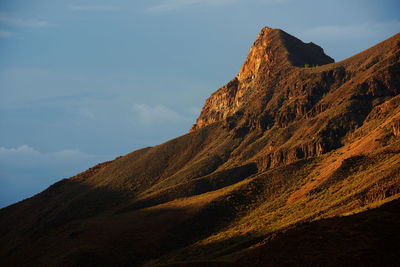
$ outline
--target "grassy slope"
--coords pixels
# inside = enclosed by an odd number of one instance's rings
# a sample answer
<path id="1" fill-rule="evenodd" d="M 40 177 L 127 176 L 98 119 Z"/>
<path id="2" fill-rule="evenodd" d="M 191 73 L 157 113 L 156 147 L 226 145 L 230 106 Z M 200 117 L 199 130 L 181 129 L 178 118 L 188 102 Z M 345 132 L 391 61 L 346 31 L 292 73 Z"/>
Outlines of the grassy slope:
<path id="1" fill-rule="evenodd" d="M 249 133 L 239 134 L 221 122 L 208 126 L 155 147 L 139 150 L 92 169 L 75 177 L 61 181 L 34 197 L 0 210 L 0 262 L 3 266 L 22 265 L 108 266 L 112 264 L 129 265 L 142 264 L 153 265 L 186 261 L 206 261 L 210 263 L 218 259 L 226 263 L 248 264 L 250 255 L 263 263 L 263 251 L 274 251 L 285 236 L 269 241 L 270 234 L 308 221 L 315 225 L 324 224 L 321 219 L 361 212 L 398 198 L 400 191 L 400 138 L 393 135 L 392 127 L 393 121 L 400 119 L 399 80 L 399 34 L 373 48 L 335 65 L 308 69 L 295 68 L 284 84 L 274 84 L 283 90 L 274 92 L 265 110 L 276 108 L 276 117 L 294 113 L 263 130 L 246 125 L 246 116 L 237 120 L 237 126 L 249 127 Z M 314 104 L 304 112 L 295 110 L 310 92 L 316 98 Z M 288 234 L 292 236 L 299 235 L 306 230 L 300 226 Z M 294 95 L 283 100 L 285 91 Z M 324 146 L 321 152 L 316 151 L 317 145 Z M 299 90 L 293 85 L 302 80 Z"/>

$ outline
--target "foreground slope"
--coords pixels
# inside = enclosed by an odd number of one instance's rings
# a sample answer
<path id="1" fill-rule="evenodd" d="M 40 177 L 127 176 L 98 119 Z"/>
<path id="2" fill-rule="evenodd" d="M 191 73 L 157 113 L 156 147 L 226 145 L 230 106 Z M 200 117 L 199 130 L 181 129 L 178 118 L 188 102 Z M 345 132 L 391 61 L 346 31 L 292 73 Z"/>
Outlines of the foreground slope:
<path id="1" fill-rule="evenodd" d="M 235 78 L 210 96 L 190 133 L 154 147 L 145 148 L 94 167 L 72 178 L 62 180 L 36 196 L 0 210 L 0 263 L 4 266 L 101 266 L 120 265 L 124 266 L 172 264 L 248 265 L 255 260 L 260 265 L 267 263 L 274 265 L 295 262 L 321 264 L 340 264 L 343 259 L 358 263 L 371 262 L 371 252 L 390 261 L 400 250 L 396 247 L 387 248 L 381 245 L 386 236 L 398 241 L 398 232 L 393 230 L 399 222 L 397 212 L 400 186 L 400 34 L 337 64 L 314 43 L 306 44 L 281 30 L 264 28 L 254 43 L 244 64 Z M 302 254 L 296 254 L 294 249 L 300 236 L 304 241 Z M 350 234 L 350 243 L 360 245 L 335 247 L 345 242 L 344 234 Z M 324 240 L 329 243 L 324 249 L 316 250 Z M 332 262 L 332 254 L 343 255 Z M 350 228 L 353 223 L 360 225 L 360 229 Z"/>

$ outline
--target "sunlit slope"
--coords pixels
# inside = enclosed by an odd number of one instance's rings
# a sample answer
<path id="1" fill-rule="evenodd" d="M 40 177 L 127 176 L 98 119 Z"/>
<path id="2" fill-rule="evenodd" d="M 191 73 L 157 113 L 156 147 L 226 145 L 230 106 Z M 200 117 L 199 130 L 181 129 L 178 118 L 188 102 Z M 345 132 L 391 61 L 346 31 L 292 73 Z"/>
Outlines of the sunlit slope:
<path id="1" fill-rule="evenodd" d="M 343 263 L 327 259 L 337 252 L 352 263 L 366 263 L 370 260 L 367 250 L 385 256 L 385 246 L 376 245 L 393 232 L 392 240 L 396 240 L 398 233 L 392 231 L 398 217 L 387 219 L 386 215 L 397 211 L 400 182 L 400 34 L 396 35 L 381 43 L 344 61 L 335 63 L 317 45 L 304 43 L 280 30 L 264 28 L 255 42 L 238 76 L 211 95 L 197 121 L 189 133 L 157 146 L 145 148 L 96 166 L 74 177 L 62 180 L 36 196 L 0 210 L 0 263 L 4 266 L 124 266 L 176 264 L 249 265 L 253 258 L 261 265 L 312 261 L 316 264 Z M 354 222 L 362 226 L 350 240 L 354 243 L 366 243 L 365 247 L 343 246 L 339 252 L 333 245 L 317 251 L 319 239 L 335 238 L 332 244 L 341 244 L 340 234 L 352 232 L 349 224 Z M 313 250 L 302 257 L 284 252 L 276 257 L 270 254 L 280 250 L 286 241 L 292 250 L 298 238 L 306 231 L 313 232 L 309 240 L 304 239 L 303 250 Z M 388 263 L 399 249 L 394 248 L 386 253 Z M 354 254 L 354 247 L 365 250 Z M 383 235 L 369 235 L 368 230 Z M 333 227 L 334 223 L 341 225 L 339 229 Z M 391 226 L 383 231 L 386 222 Z"/>

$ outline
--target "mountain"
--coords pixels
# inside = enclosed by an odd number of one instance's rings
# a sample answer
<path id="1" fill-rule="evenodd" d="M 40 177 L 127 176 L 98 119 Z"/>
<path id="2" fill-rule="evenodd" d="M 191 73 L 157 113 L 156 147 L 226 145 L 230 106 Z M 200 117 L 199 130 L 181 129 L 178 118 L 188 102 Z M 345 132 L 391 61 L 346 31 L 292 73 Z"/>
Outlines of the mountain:
<path id="1" fill-rule="evenodd" d="M 281 30 L 264 27 L 250 50 L 249 54 L 238 75 L 210 96 L 189 133 L 157 146 L 145 148 L 97 165 L 71 178 L 61 180 L 35 196 L 0 210 L 0 266 L 212 266 L 351 265 L 391 265 L 398 261 L 400 234 L 400 79 L 400 33 L 350 58 L 336 63 L 318 46 L 312 43 L 307 44 Z"/>

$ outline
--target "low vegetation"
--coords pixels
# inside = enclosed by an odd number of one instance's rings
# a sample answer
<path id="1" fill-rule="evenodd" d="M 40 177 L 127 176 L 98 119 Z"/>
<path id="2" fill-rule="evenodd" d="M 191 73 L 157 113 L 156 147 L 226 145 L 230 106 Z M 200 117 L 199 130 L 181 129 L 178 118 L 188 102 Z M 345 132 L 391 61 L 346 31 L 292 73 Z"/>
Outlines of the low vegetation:
<path id="1" fill-rule="evenodd" d="M 211 96 L 190 133 L 154 147 L 145 148 L 96 166 L 69 179 L 62 180 L 36 196 L 0 210 L 0 266 L 204 266 L 238 265 L 242 266 L 321 265 L 325 266 L 389 264 L 398 257 L 399 248 L 388 244 L 399 241 L 400 153 L 399 122 L 400 116 L 400 35 L 395 36 L 374 47 L 332 66 L 332 60 L 315 44 L 308 46 L 280 31 L 264 28 L 237 78 Z M 275 56 L 278 63 L 265 56 L 264 44 L 272 51 L 286 52 Z"/>

